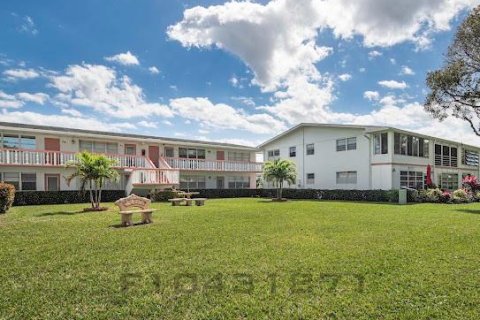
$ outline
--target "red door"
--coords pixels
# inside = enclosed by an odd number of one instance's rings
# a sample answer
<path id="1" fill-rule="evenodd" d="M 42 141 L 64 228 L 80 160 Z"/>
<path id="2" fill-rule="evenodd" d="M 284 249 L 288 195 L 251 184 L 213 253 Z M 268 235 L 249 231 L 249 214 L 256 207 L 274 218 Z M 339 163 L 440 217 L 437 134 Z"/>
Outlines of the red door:
<path id="1" fill-rule="evenodd" d="M 148 154 L 150 159 L 154 164 L 157 167 L 159 167 L 159 147 L 157 146 L 149 146 L 148 150 Z"/>
<path id="2" fill-rule="evenodd" d="M 226 160 L 225 159 L 225 152 L 223 151 L 217 151 L 217 160 L 222 161 Z"/>
<path id="3" fill-rule="evenodd" d="M 49 152 L 46 153 L 45 158 L 45 163 L 51 165 L 59 165 L 60 163 L 60 139 L 56 138 L 45 138 L 44 141 L 44 149 Z"/>

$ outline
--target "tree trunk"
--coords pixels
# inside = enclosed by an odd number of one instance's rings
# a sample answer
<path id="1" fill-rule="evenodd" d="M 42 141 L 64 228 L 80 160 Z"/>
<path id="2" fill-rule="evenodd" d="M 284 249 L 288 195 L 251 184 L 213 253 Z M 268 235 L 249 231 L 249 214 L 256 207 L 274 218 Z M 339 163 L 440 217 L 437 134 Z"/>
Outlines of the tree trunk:
<path id="1" fill-rule="evenodd" d="M 92 208 L 96 207 L 95 206 L 93 193 L 92 186 L 93 188 L 92 183 L 92 182 L 90 179 L 89 184 L 89 190 L 90 200 Z"/>
<path id="2" fill-rule="evenodd" d="M 279 200 L 283 199 L 282 198 L 283 186 L 283 182 L 284 181 L 280 182 L 279 193 Z"/>
<path id="3" fill-rule="evenodd" d="M 103 182 L 101 180 L 100 182 L 99 189 L 98 204 L 98 208 L 100 208 L 101 199 L 102 195 Z"/>

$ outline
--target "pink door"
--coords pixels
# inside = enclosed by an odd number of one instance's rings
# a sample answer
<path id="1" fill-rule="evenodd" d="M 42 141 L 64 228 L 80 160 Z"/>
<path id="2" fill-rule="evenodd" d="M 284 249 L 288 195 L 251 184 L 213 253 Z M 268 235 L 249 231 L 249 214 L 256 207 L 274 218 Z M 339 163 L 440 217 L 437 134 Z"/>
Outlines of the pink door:
<path id="1" fill-rule="evenodd" d="M 59 165 L 60 163 L 60 139 L 56 138 L 45 138 L 44 141 L 44 149 L 47 151 L 53 151 L 51 152 L 47 152 L 45 158 L 45 163 L 51 165 Z"/>

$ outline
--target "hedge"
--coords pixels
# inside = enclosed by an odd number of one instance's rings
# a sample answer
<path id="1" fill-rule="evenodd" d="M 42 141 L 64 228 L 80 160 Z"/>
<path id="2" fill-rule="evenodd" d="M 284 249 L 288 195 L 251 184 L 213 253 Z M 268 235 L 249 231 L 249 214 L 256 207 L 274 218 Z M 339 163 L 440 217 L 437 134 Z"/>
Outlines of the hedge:
<path id="1" fill-rule="evenodd" d="M 52 204 L 81 203 L 89 203 L 90 201 L 88 192 L 83 193 L 78 191 L 16 191 L 14 205 L 17 206 L 29 205 Z M 113 202 L 125 196 L 125 190 L 102 190 L 102 202 Z"/>
<path id="2" fill-rule="evenodd" d="M 334 200 L 357 201 L 384 202 L 398 202 L 398 190 L 330 190 L 308 189 L 284 189 L 283 196 L 290 199 L 313 199 Z M 230 198 L 253 197 L 257 197 L 272 198 L 276 196 L 276 189 L 197 189 L 189 191 L 195 192 L 199 192 L 199 196 L 212 199 L 217 198 Z M 416 197 L 415 192 L 408 191 L 408 201 L 412 202 L 416 201 Z M 168 198 L 164 196 L 151 197 L 153 201 L 163 201 Z"/>
<path id="3" fill-rule="evenodd" d="M 14 202 L 15 194 L 15 188 L 12 184 L 2 183 L 0 181 L 0 213 L 6 213 L 11 207 Z"/>

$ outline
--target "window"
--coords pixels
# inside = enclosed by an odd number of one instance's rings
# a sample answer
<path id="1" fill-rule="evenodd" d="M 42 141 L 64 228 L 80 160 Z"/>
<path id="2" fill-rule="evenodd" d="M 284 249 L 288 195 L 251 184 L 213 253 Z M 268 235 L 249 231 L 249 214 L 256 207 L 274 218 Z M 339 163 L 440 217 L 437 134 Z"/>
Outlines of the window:
<path id="1" fill-rule="evenodd" d="M 26 191 L 32 191 L 36 190 L 36 174 L 34 173 L 22 173 L 21 176 L 21 190 Z"/>
<path id="2" fill-rule="evenodd" d="M 170 158 L 174 157 L 174 148 L 172 147 L 165 147 L 164 152 L 165 150 L 165 157 L 170 157 Z"/>
<path id="3" fill-rule="evenodd" d="M 243 161 L 245 162 L 250 161 L 250 154 L 247 152 L 229 151 L 227 157 L 228 160 L 231 161 Z"/>
<path id="4" fill-rule="evenodd" d="M 306 155 L 314 155 L 314 144 L 307 144 L 306 147 Z"/>
<path id="5" fill-rule="evenodd" d="M 296 157 L 296 147 L 294 146 L 292 147 L 290 147 L 289 150 L 289 156 L 292 157 Z"/>
<path id="6" fill-rule="evenodd" d="M 60 175 L 54 174 L 45 174 L 45 181 L 46 191 L 59 191 L 60 189 Z"/>
<path id="7" fill-rule="evenodd" d="M 181 175 L 180 178 L 180 188 L 183 189 L 205 189 L 206 187 L 206 177 L 204 176 L 200 176 L 190 175 L 192 176 L 186 175 Z"/>
<path id="8" fill-rule="evenodd" d="M 435 155 L 434 162 L 435 160 L 435 165 L 451 167 L 457 167 L 458 165 L 458 150 L 456 147 L 452 147 L 438 144 L 435 144 Z"/>
<path id="9" fill-rule="evenodd" d="M 205 153 L 206 155 L 205 149 L 187 148 L 179 148 L 179 156 L 180 158 L 199 159 L 205 159 Z"/>
<path id="10" fill-rule="evenodd" d="M 462 164 L 464 164 L 468 166 L 478 166 L 479 164 L 479 153 L 474 151 L 464 149 L 463 152 L 462 160 Z"/>
<path id="11" fill-rule="evenodd" d="M 126 155 L 136 155 L 136 145 L 132 144 L 125 144 L 124 150 Z"/>
<path id="12" fill-rule="evenodd" d="M 394 133 L 394 152 L 395 154 L 411 156 L 429 158 L 429 140 L 424 138 L 397 133 Z M 385 145 L 385 150 L 389 149 Z M 384 147 L 382 146 L 382 152 Z"/>
<path id="13" fill-rule="evenodd" d="M 17 190 L 21 190 L 20 187 L 20 183 L 19 174 L 18 172 L 12 173 L 8 172 L 4 172 L 3 175 L 3 181 L 6 183 L 14 185 L 14 186 L 16 189 Z"/>
<path id="14" fill-rule="evenodd" d="M 336 149 L 337 151 L 356 150 L 357 147 L 356 142 L 356 137 L 351 137 L 353 138 L 349 138 L 337 139 L 336 142 Z"/>
<path id="15" fill-rule="evenodd" d="M 423 189 L 424 185 L 424 180 L 423 172 L 409 171 L 400 171 L 400 187 L 403 188 Z"/>
<path id="16" fill-rule="evenodd" d="M 268 159 L 273 159 L 271 158 L 279 157 L 280 155 L 280 149 L 272 149 L 274 150 L 269 150 L 268 153 Z"/>
<path id="17" fill-rule="evenodd" d="M 353 138 L 348 138 L 347 141 L 347 150 L 356 150 L 357 148 L 357 146 L 356 137 L 351 137 Z"/>
<path id="18" fill-rule="evenodd" d="M 341 172 L 336 172 L 336 183 L 339 184 L 356 184 L 357 182 L 357 172 L 355 171 L 345 171 Z"/>
<path id="19" fill-rule="evenodd" d="M 3 135 L 3 137 L 0 137 L 0 147 L 11 149 L 36 149 L 36 138 L 31 136 L 8 135 L 7 135 Z"/>
<path id="20" fill-rule="evenodd" d="M 345 151 L 346 149 L 346 139 L 337 139 L 336 142 L 336 149 L 337 153 L 339 151 Z"/>
<path id="21" fill-rule="evenodd" d="M 443 189 L 452 190 L 456 190 L 459 186 L 458 178 L 458 174 L 452 174 L 444 173 L 440 175 L 440 187 Z"/>
<path id="22" fill-rule="evenodd" d="M 374 134 L 373 138 L 374 144 L 374 154 L 387 154 L 388 152 L 388 133 L 384 132 L 386 133 L 380 133 Z"/>
<path id="23" fill-rule="evenodd" d="M 79 145 L 80 151 L 87 151 L 96 153 L 109 154 L 118 154 L 118 144 L 116 143 L 111 143 L 95 141 L 90 141 L 80 140 Z"/>
<path id="24" fill-rule="evenodd" d="M 231 189 L 246 189 L 250 187 L 250 177 L 248 176 L 235 176 L 233 177 L 229 177 L 228 180 L 228 188 Z"/>
<path id="25" fill-rule="evenodd" d="M 306 182 L 308 184 L 314 184 L 315 182 L 315 174 L 313 173 L 307 173 L 307 177 Z"/>

